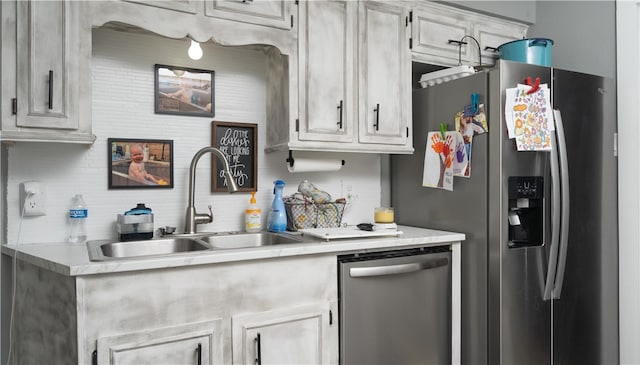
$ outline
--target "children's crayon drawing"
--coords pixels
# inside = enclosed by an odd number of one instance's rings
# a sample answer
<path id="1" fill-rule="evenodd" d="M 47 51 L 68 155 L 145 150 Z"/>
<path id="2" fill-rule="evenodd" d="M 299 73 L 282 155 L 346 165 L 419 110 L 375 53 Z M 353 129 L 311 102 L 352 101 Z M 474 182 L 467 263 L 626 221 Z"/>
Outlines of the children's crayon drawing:
<path id="1" fill-rule="evenodd" d="M 515 138 L 518 151 L 545 150 L 551 150 L 551 133 L 554 129 L 553 116 L 549 100 L 550 94 L 547 84 L 542 84 L 537 92 L 529 94 L 530 86 L 524 85 L 519 85 L 513 89 L 508 89 L 506 93 L 505 114 L 509 136 L 511 138 Z"/>
<path id="2" fill-rule="evenodd" d="M 475 114 L 470 105 L 465 106 L 462 111 L 457 113 L 455 117 L 455 125 L 456 131 L 460 132 L 463 138 L 468 162 L 465 170 L 454 174 L 457 176 L 470 177 L 471 169 L 472 144 L 473 136 L 477 134 L 482 134 L 488 132 L 488 125 L 484 109 L 484 105 L 480 104 L 477 111 Z"/>
<path id="3" fill-rule="evenodd" d="M 461 173 L 465 170 L 468 163 L 463 137 L 459 132 L 453 131 L 446 131 L 444 137 L 441 132 L 428 132 L 423 173 L 423 186 L 428 187 L 441 188 L 449 191 L 453 190 L 453 177 L 455 173 Z"/>

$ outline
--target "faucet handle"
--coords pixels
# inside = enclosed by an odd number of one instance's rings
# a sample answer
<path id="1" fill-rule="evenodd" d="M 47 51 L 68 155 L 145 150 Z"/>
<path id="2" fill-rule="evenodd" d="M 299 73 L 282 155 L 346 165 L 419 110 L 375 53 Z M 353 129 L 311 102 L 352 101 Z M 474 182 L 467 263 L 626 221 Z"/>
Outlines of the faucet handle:
<path id="1" fill-rule="evenodd" d="M 194 221 L 196 224 L 211 223 L 213 220 L 212 206 L 208 204 L 209 213 L 195 213 L 194 216 Z"/>

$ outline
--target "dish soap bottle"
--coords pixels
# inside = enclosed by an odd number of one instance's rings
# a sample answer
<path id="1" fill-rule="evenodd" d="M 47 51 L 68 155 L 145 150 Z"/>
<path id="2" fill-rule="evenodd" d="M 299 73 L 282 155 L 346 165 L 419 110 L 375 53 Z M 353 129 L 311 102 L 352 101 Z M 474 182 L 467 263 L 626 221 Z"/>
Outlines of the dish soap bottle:
<path id="1" fill-rule="evenodd" d="M 284 203 L 282 199 L 283 189 L 285 185 L 285 182 L 281 180 L 275 180 L 274 183 L 274 192 L 275 196 L 272 205 L 271 209 L 268 216 L 268 231 L 275 232 L 285 232 L 287 224 L 287 220 L 285 210 Z"/>
<path id="2" fill-rule="evenodd" d="M 261 209 L 256 205 L 255 192 L 252 192 L 251 195 L 250 202 L 249 206 L 245 209 L 245 228 L 246 232 L 257 232 L 261 231 Z"/>

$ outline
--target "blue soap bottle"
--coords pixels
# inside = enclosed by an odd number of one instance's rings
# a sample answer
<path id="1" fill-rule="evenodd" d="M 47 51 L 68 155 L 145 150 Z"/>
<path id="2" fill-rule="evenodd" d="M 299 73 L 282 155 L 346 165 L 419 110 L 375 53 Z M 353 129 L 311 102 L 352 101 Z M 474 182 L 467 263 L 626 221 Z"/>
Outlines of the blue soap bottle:
<path id="1" fill-rule="evenodd" d="M 271 209 L 269 212 L 267 230 L 273 232 L 282 232 L 286 231 L 287 223 L 287 219 L 283 199 L 282 199 L 285 182 L 281 180 L 275 180 L 274 183 L 274 197 Z"/>

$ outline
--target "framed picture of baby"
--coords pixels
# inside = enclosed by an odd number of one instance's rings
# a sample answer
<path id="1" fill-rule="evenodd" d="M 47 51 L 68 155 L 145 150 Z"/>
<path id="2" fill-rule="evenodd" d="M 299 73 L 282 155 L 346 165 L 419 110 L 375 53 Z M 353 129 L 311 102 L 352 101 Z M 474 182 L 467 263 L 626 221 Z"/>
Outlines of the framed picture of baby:
<path id="1" fill-rule="evenodd" d="M 197 69 L 175 66 L 160 65 L 155 64 L 155 114 L 162 114 L 187 115 L 193 116 L 214 117 L 215 113 L 214 92 L 214 71 Z"/>
<path id="2" fill-rule="evenodd" d="M 136 139 L 114 138 L 108 138 L 108 172 L 108 189 L 158 188 L 173 188 L 173 140 Z"/>

